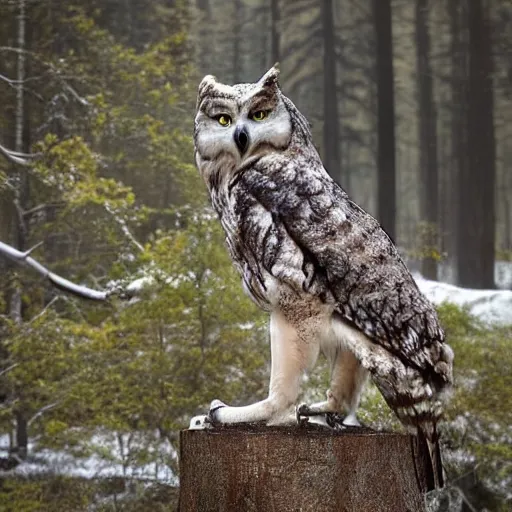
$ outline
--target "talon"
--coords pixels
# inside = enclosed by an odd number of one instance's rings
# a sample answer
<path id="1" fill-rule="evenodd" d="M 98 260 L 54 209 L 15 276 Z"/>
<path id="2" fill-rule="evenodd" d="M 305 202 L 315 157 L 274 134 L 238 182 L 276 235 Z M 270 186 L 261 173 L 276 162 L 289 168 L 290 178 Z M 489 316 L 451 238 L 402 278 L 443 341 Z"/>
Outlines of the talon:
<path id="1" fill-rule="evenodd" d="M 296 420 L 298 425 L 301 426 L 305 425 L 309 420 L 308 416 L 307 418 L 307 413 L 309 409 L 307 405 L 308 404 L 301 404 L 297 406 L 296 407 Z"/>
<path id="2" fill-rule="evenodd" d="M 190 421 L 189 430 L 202 430 L 212 428 L 211 425 L 212 425 L 211 420 L 208 415 L 200 415 L 202 416 L 197 416 L 193 417 Z"/>
<path id="3" fill-rule="evenodd" d="M 216 399 L 211 402 L 208 415 L 209 420 L 212 425 L 219 424 L 220 422 L 216 417 L 216 412 L 222 408 L 226 407 L 226 404 L 221 401 L 217 399 Z"/>
<path id="4" fill-rule="evenodd" d="M 296 414 L 299 416 L 311 417 L 314 416 L 321 416 L 325 414 L 325 412 L 323 411 L 317 410 L 314 406 L 310 406 L 305 403 L 303 403 L 296 407 Z"/>
<path id="5" fill-rule="evenodd" d="M 344 423 L 344 417 L 341 416 L 337 413 L 326 413 L 326 421 L 328 425 L 328 426 L 337 431 L 345 430 L 346 426 Z"/>
<path id="6" fill-rule="evenodd" d="M 302 403 L 297 406 L 297 414 L 299 414 L 301 416 L 307 416 L 311 415 L 311 412 L 309 407 L 306 403 Z"/>

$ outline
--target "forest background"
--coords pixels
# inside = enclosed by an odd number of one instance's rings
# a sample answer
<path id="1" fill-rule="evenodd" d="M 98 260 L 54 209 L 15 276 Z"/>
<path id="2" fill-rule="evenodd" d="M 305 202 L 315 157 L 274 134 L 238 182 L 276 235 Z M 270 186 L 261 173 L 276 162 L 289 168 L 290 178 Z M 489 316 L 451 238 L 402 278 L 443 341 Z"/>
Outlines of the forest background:
<path id="1" fill-rule="evenodd" d="M 0 0 L 0 240 L 24 251 L 38 245 L 32 255 L 60 275 L 95 288 L 152 282 L 151 290 L 131 302 L 90 303 L 55 290 L 38 275 L 0 258 L 0 511 L 65 511 L 174 510 L 178 481 L 178 433 L 216 397 L 236 405 L 265 397 L 269 359 L 265 318 L 243 294 L 224 247 L 223 236 L 193 162 L 193 121 L 197 84 L 208 72 L 229 83 L 257 80 L 273 63 L 280 62 L 282 89 L 308 117 L 326 168 L 360 205 L 376 216 L 394 239 L 411 268 L 426 277 L 472 288 L 512 287 L 512 2 L 503 0 Z M 456 349 L 456 390 L 444 427 L 445 464 L 450 483 L 442 495 L 430 498 L 431 511 L 511 510 L 512 494 L 512 327 L 485 325 L 455 305 L 443 304 L 438 309 L 450 343 Z M 362 421 L 377 428 L 400 428 L 372 386 L 362 401 Z M 310 398 L 322 396 L 327 383 L 325 367 L 309 377 Z"/>

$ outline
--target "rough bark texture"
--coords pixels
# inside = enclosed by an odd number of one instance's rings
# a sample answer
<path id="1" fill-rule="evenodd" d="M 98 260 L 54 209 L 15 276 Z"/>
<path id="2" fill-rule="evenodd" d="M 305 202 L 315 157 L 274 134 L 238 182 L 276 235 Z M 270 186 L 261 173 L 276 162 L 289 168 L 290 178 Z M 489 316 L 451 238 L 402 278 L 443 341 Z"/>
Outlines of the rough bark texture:
<path id="1" fill-rule="evenodd" d="M 415 437 L 408 435 L 376 432 L 365 429 L 350 429 L 342 433 L 334 433 L 323 428 L 273 427 L 238 426 L 207 431 L 181 431 L 180 479 L 181 483 L 179 512 L 226 512 L 290 512 L 294 511 L 311 512 L 380 512 L 384 511 L 403 512 L 420 512 L 425 510 L 422 493 L 425 488 L 423 460 L 417 452 Z"/>

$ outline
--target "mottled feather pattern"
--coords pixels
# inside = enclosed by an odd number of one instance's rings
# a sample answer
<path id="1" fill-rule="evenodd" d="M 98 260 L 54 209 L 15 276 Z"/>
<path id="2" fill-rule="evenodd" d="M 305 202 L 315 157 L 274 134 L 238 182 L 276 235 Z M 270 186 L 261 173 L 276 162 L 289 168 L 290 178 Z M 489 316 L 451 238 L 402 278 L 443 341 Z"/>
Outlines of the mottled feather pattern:
<path id="1" fill-rule="evenodd" d="M 279 311 L 289 315 L 290 326 L 306 325 L 306 344 L 317 328 L 319 337 L 328 335 L 349 340 L 347 347 L 370 374 L 387 402 L 405 425 L 418 427 L 437 451 L 437 421 L 442 416 L 444 398 L 452 383 L 453 353 L 447 344 L 434 307 L 421 293 L 390 238 L 375 219 L 352 201 L 327 173 L 313 144 L 308 122 L 278 87 L 276 69 L 272 68 L 258 83 L 224 86 L 207 77 L 200 86 L 195 130 L 196 161 L 208 187 L 213 205 L 225 230 L 228 249 L 246 290 L 258 306 L 271 313 Z M 229 131 L 221 131 L 207 120 L 209 113 L 219 99 L 230 103 L 225 107 L 238 125 L 247 129 L 248 149 L 243 151 L 234 144 Z M 259 125 L 251 121 L 251 113 L 256 108 L 268 108 L 268 124 Z M 433 460 L 434 473 L 438 472 L 440 462 Z"/>
<path id="2" fill-rule="evenodd" d="M 422 295 L 391 241 L 375 219 L 353 203 L 322 167 L 313 166 L 310 158 L 295 151 L 294 166 L 289 164 L 286 154 L 279 157 L 273 156 L 271 164 L 263 158 L 236 178 L 236 185 L 230 188 L 228 202 L 234 206 L 232 225 L 240 227 L 228 244 L 236 246 L 235 257 L 244 261 L 254 274 L 261 274 L 263 270 L 296 290 L 317 295 L 323 302 L 335 302 L 335 310 L 343 319 L 352 323 L 372 340 L 381 345 L 419 373 L 432 386 L 441 387 L 452 378 L 443 356 L 444 334 L 438 322 L 436 313 L 431 303 Z M 386 398 L 396 406 L 409 406 L 431 397 L 426 394 L 406 399 L 392 393 Z M 301 173 L 300 168 L 309 168 L 309 173 Z"/>

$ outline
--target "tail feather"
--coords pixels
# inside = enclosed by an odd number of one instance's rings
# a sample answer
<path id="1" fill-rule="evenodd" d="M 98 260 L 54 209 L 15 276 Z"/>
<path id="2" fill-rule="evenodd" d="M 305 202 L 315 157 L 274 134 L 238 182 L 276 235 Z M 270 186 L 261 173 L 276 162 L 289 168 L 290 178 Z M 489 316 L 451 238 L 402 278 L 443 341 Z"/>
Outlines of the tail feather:
<path id="1" fill-rule="evenodd" d="M 433 435 L 427 437 L 420 426 L 418 429 L 418 446 L 421 458 L 424 462 L 424 468 L 427 490 L 428 491 L 441 488 L 444 486 L 443 466 L 442 463 L 439 439 L 435 426 Z"/>

